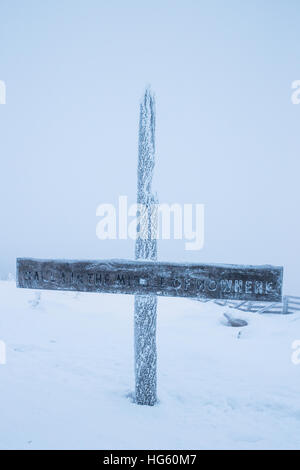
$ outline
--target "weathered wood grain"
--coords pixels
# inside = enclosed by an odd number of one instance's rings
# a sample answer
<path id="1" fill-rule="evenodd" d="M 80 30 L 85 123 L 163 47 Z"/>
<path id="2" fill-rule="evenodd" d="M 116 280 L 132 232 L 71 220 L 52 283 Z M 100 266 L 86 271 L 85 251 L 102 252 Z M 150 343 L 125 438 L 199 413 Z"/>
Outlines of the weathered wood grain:
<path id="1" fill-rule="evenodd" d="M 173 263 L 149 261 L 110 260 L 88 261 L 54 260 L 42 260 L 27 258 L 18 258 L 17 263 L 17 287 L 25 288 L 107 293 L 139 295 L 151 294 L 160 296 L 258 301 L 282 302 L 282 290 L 283 268 L 272 266 L 257 266 Z"/>
<path id="2" fill-rule="evenodd" d="M 137 182 L 137 203 L 146 208 L 146 214 L 140 211 L 140 221 L 137 228 L 137 236 L 135 246 L 135 260 L 157 261 L 157 241 L 154 235 L 157 228 L 157 211 L 153 211 L 157 201 L 152 191 L 152 182 L 155 164 L 155 99 L 150 89 L 147 88 L 143 99 L 140 105 L 139 142 Z M 134 345 L 135 367 L 135 402 L 140 405 L 154 406 L 157 401 L 157 358 L 156 335 L 157 313 L 157 296 L 149 294 L 135 295 L 134 308 Z M 148 220 L 147 214 L 154 216 Z"/>

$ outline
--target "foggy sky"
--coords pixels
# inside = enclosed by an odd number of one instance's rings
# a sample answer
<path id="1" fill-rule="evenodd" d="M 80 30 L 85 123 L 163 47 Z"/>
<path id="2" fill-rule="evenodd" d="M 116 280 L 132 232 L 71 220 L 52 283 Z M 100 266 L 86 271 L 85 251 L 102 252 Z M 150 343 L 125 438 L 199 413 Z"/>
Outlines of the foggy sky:
<path id="1" fill-rule="evenodd" d="M 67 258 L 134 258 L 133 240 L 101 241 L 96 238 L 96 207 L 102 203 L 117 203 L 119 195 L 127 195 L 132 204 L 136 198 L 136 185 L 139 103 L 146 85 L 150 83 L 156 95 L 157 119 L 157 160 L 154 183 L 161 203 L 205 203 L 205 243 L 202 251 L 186 252 L 184 241 L 163 241 L 159 243 L 158 258 L 162 260 L 285 265 L 284 292 L 300 296 L 298 280 L 300 224 L 299 219 L 299 153 L 300 107 L 291 103 L 291 83 L 300 78 L 299 31 L 300 7 L 297 1 L 160 1 L 35 1 L 0 0 L 0 79 L 5 81 L 7 89 L 7 105 L 0 105 L 1 205 L 1 251 L 0 274 L 2 279 L 15 270 L 16 256 Z"/>

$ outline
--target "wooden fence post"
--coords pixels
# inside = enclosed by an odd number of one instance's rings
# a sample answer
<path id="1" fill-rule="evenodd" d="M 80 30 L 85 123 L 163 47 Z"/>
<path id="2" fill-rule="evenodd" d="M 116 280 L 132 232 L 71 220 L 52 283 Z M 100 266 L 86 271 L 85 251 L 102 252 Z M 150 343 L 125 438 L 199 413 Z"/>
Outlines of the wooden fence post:
<path id="1" fill-rule="evenodd" d="M 288 314 L 288 296 L 283 296 L 283 314 Z"/>

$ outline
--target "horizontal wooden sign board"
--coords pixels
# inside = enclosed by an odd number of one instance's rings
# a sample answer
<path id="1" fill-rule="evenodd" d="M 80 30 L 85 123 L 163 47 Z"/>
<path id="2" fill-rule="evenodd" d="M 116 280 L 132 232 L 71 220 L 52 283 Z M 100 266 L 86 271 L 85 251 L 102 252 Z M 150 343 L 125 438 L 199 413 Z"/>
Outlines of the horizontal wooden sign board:
<path id="1" fill-rule="evenodd" d="M 23 288 L 108 293 L 145 295 L 150 294 L 163 296 L 197 298 L 280 302 L 282 298 L 282 290 L 283 268 L 271 266 L 253 266 L 210 264 L 194 264 L 142 261 L 116 260 L 84 261 L 60 260 L 42 260 L 26 258 L 18 258 L 17 263 L 17 286 Z"/>

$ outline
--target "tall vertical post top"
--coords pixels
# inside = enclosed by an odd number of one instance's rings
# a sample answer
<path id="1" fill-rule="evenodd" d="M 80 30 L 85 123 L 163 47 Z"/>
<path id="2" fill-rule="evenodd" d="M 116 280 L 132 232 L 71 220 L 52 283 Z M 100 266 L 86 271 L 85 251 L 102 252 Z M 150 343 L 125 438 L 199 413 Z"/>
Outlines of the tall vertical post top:
<path id="1" fill-rule="evenodd" d="M 151 90 L 150 85 L 146 89 L 140 104 L 139 140 L 138 155 L 138 181 L 137 202 L 145 204 L 150 203 L 149 198 L 151 198 L 151 187 L 155 162 L 155 123 L 156 119 L 155 100 L 154 94 Z"/>
<path id="2" fill-rule="evenodd" d="M 157 214 L 156 209 L 157 199 L 152 192 L 152 184 L 155 162 L 155 123 L 156 119 L 155 100 L 154 95 L 149 86 L 146 89 L 140 105 L 139 135 L 138 156 L 137 185 L 137 202 L 139 206 L 139 223 L 137 229 L 138 232 L 136 241 L 135 252 L 136 259 L 153 260 L 157 260 L 157 241 L 155 235 L 157 228 Z"/>

